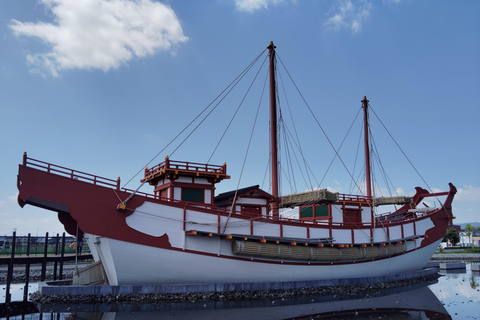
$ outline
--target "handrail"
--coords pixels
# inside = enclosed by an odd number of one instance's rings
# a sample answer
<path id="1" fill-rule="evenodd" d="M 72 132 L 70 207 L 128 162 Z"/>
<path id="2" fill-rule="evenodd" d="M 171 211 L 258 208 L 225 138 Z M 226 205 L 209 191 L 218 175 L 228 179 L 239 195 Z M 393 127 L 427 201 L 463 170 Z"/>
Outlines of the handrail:
<path id="1" fill-rule="evenodd" d="M 339 193 L 339 197 L 338 201 L 341 202 L 346 201 L 367 203 L 372 201 L 368 199 L 368 197 L 360 195 L 356 195 L 344 194 Z"/>
<path id="2" fill-rule="evenodd" d="M 26 153 L 24 153 L 23 161 L 23 165 L 29 167 L 40 170 L 45 172 L 50 173 L 69 178 L 89 183 L 96 185 L 100 185 L 104 186 L 113 187 L 120 191 L 120 177 L 115 180 L 106 178 L 90 174 L 84 172 L 71 169 L 39 160 L 27 157 Z"/>
<path id="3" fill-rule="evenodd" d="M 97 185 L 109 187 L 113 187 L 120 191 L 120 177 L 116 180 L 106 178 L 71 169 L 28 157 L 25 152 L 23 160 L 23 165 L 61 176 Z M 159 197 L 153 194 L 136 191 L 140 196 L 178 204 L 191 209 L 197 208 L 216 212 L 218 215 L 223 214 L 227 215 L 230 211 L 223 208 L 219 208 L 212 204 L 207 204 L 197 203 Z M 326 221 L 292 219 L 286 218 L 274 218 L 266 216 L 255 216 L 235 211 L 235 213 L 239 213 L 238 217 L 250 219 L 254 219 L 258 218 L 258 221 L 285 222 L 290 223 L 310 225 L 324 225 Z M 412 220 L 430 215 L 436 211 L 432 211 L 427 213 L 418 213 L 415 218 L 407 219 Z M 368 200 L 360 196 L 351 196 L 351 198 L 344 197 L 345 201 L 353 199 L 357 199 L 357 201 L 366 201 Z M 374 226 L 374 222 L 358 224 L 365 229 Z M 403 219 L 384 221 L 390 223 L 397 223 L 401 221 L 406 221 Z M 329 222 L 333 226 L 343 226 L 345 223 L 339 223 Z M 134 191 L 123 187 L 121 190 L 130 193 Z M 376 217 L 376 219 L 392 214 L 390 212 Z M 195 163 L 179 162 L 184 164 L 199 165 Z M 342 195 L 346 197 L 351 195 Z M 215 166 L 213 165 L 204 165 L 207 166 Z"/>
<path id="4" fill-rule="evenodd" d="M 192 162 L 178 161 L 174 161 L 167 159 L 163 162 L 150 168 L 151 169 L 145 168 L 145 177 L 152 175 L 164 169 L 183 170 L 199 172 L 205 173 L 222 174 L 226 174 L 226 164 L 222 165 L 205 164 Z"/>

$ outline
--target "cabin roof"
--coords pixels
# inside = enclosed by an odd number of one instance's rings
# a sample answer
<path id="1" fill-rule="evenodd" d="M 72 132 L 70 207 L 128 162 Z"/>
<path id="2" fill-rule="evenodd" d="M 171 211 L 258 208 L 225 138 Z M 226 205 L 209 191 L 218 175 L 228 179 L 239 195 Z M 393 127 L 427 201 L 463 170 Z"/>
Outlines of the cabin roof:
<path id="1" fill-rule="evenodd" d="M 279 199 L 268 193 L 259 188 L 259 185 L 255 185 L 253 186 L 247 187 L 222 193 L 218 195 L 214 198 L 215 202 L 218 202 L 226 200 L 232 200 L 236 193 L 237 197 L 241 197 L 247 194 L 251 194 L 256 193 L 259 195 L 272 200 L 275 201 L 279 202 Z"/>

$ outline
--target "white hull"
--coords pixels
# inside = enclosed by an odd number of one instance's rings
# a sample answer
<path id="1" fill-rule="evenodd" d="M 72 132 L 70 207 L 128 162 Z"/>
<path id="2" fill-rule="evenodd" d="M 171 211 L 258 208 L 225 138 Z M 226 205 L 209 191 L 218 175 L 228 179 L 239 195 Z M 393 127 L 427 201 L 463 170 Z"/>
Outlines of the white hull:
<path id="1" fill-rule="evenodd" d="M 116 240 L 88 235 L 89 248 L 96 248 L 97 254 L 103 262 L 107 276 L 111 285 L 129 284 L 133 285 L 148 284 L 211 283 L 225 283 L 279 281 L 296 281 L 322 279 L 355 278 L 377 276 L 419 270 L 423 268 L 438 246 L 440 240 L 428 246 L 397 256 L 372 261 L 343 264 L 316 265 L 305 263 L 299 264 L 262 261 L 258 259 L 234 259 L 230 257 L 221 257 L 175 250 L 163 249 Z"/>

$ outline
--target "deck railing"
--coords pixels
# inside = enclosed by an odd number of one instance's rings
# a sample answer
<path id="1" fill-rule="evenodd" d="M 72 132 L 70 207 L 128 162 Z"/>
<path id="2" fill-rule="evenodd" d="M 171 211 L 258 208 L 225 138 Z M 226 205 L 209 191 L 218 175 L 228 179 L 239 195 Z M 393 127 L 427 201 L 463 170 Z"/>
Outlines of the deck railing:
<path id="1" fill-rule="evenodd" d="M 152 194 L 124 188 L 120 188 L 120 177 L 116 180 L 106 178 L 71 169 L 35 159 L 27 157 L 25 152 L 23 160 L 23 165 L 54 174 L 104 187 L 112 187 L 130 193 L 136 193 L 137 195 L 173 203 L 190 209 L 197 208 L 215 212 L 218 215 L 228 215 L 231 211 L 224 208 L 215 207 L 215 205 L 189 202 L 164 198 Z M 275 220 L 280 222 L 310 225 L 320 225 L 329 224 L 333 226 L 342 226 L 344 223 L 328 222 L 324 220 L 318 221 L 283 218 L 275 218 L 264 216 L 256 216 L 234 211 L 233 216 L 247 217 L 253 220 L 262 221 L 270 221 Z M 226 172 L 226 165 L 221 166 L 175 161 L 166 161 L 167 168 L 174 168 L 180 170 L 204 170 L 203 172 L 215 172 L 222 173 Z M 347 195 L 340 195 L 339 201 L 348 201 L 367 202 L 366 198 L 361 196 Z M 359 224 L 358 227 L 366 228 L 373 227 L 373 222 Z M 164 162 L 150 169 L 159 168 L 166 163 Z M 424 213 L 422 214 L 417 214 L 417 218 L 431 213 Z M 398 221 L 383 221 L 383 223 L 394 223 Z M 377 221 L 382 215 L 376 217 Z"/>
<path id="2" fill-rule="evenodd" d="M 30 167 L 50 173 L 65 177 L 98 185 L 109 187 L 113 187 L 120 191 L 120 178 L 117 178 L 117 180 L 110 179 L 94 175 L 60 166 L 28 157 L 25 152 L 23 159 L 23 165 L 29 167 Z"/>
<path id="3" fill-rule="evenodd" d="M 172 161 L 167 157 L 164 162 L 161 163 L 150 168 L 145 168 L 145 177 L 148 177 L 164 169 L 180 170 L 193 171 L 203 173 L 222 174 L 222 175 L 226 174 L 226 164 L 221 165 L 205 164 L 191 162 L 179 161 Z"/>

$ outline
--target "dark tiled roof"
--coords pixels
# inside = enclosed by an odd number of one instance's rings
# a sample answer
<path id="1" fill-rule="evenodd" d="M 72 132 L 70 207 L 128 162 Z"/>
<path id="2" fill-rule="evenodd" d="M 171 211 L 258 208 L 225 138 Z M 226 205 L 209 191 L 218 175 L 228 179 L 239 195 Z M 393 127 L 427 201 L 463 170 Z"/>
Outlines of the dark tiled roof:
<path id="1" fill-rule="evenodd" d="M 255 185 L 253 186 L 247 187 L 236 190 L 234 190 L 219 194 L 213 199 L 217 202 L 218 201 L 227 200 L 233 198 L 237 192 L 237 196 L 240 196 L 247 193 L 258 190 L 259 189 L 259 185 Z"/>

